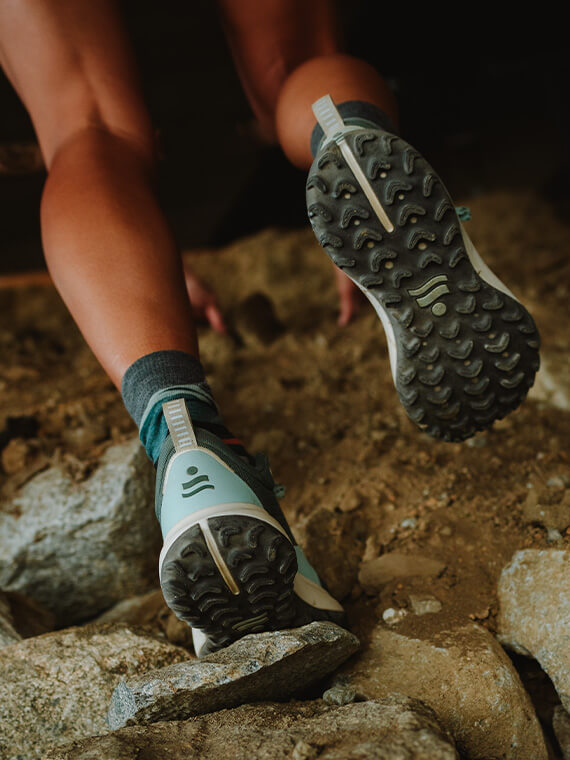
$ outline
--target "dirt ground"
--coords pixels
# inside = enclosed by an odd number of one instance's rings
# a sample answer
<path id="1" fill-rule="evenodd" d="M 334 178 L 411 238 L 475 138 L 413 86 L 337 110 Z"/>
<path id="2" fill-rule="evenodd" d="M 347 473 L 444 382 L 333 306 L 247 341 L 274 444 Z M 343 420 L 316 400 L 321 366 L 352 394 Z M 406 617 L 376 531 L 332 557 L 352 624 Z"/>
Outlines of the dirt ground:
<path id="1" fill-rule="evenodd" d="M 314 565 L 337 597 L 345 603 L 352 628 L 363 640 L 387 607 L 408 607 L 410 594 L 432 594 L 443 604 L 440 615 L 407 616 L 398 630 L 421 637 L 448 626 L 474 619 L 493 632 L 497 608 L 495 587 L 499 573 L 517 548 L 552 545 L 546 529 L 525 519 L 523 510 L 529 491 L 541 491 L 552 478 L 570 479 L 570 413 L 529 398 L 516 413 L 464 444 L 440 443 L 421 433 L 402 411 L 392 383 L 384 333 L 372 309 L 364 303 L 356 320 L 345 329 L 336 327 L 337 300 L 331 265 L 307 230 L 286 233 L 271 229 L 217 252 L 192 256 L 195 268 L 215 289 L 234 329 L 231 338 L 201 328 L 201 354 L 215 395 L 231 430 L 244 439 L 249 449 L 267 451 L 276 479 L 288 488 L 283 507 Z M 136 433 L 117 393 L 86 346 L 54 289 L 41 286 L 0 291 L 0 447 L 2 451 L 0 497 L 9 498 L 38 471 L 57 462 L 80 480 L 95 468 L 103 449 Z M 543 357 L 554 366 L 568 361 L 570 302 L 570 231 L 544 203 L 528 192 L 509 192 L 456 200 L 470 205 L 473 217 L 467 228 L 485 259 L 531 310 L 541 333 Z M 386 583 L 377 594 L 363 589 L 358 579 L 359 565 L 388 551 L 439 559 L 445 566 L 438 576 L 402 578 Z M 558 543 L 570 543 L 570 528 Z"/>

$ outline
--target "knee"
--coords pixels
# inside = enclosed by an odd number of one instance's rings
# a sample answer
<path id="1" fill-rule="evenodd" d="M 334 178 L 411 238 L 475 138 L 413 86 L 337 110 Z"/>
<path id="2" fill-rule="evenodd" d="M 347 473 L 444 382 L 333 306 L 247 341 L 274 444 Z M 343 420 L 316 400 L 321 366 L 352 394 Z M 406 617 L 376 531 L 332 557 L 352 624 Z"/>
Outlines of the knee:
<path id="1" fill-rule="evenodd" d="M 56 157 L 64 148 L 79 141 L 89 135 L 107 136 L 123 143 L 126 147 L 136 154 L 150 167 L 154 167 L 156 160 L 156 142 L 150 119 L 144 107 L 136 103 L 127 104 L 102 98 L 84 80 L 67 83 L 58 97 L 58 102 L 50 118 L 44 119 L 36 128 L 48 172 Z"/>
<path id="2" fill-rule="evenodd" d="M 379 73 L 369 63 L 343 53 L 335 53 L 309 59 L 300 64 L 286 79 L 279 94 L 276 111 L 276 129 L 279 140 L 287 156 L 293 163 L 301 168 L 308 168 L 312 161 L 309 144 L 310 135 L 315 124 L 315 119 L 311 107 L 314 102 L 323 95 L 330 94 L 335 102 L 340 103 L 349 100 L 365 100 L 376 104 L 392 117 L 396 118 L 396 107 L 394 98 L 388 86 Z"/>

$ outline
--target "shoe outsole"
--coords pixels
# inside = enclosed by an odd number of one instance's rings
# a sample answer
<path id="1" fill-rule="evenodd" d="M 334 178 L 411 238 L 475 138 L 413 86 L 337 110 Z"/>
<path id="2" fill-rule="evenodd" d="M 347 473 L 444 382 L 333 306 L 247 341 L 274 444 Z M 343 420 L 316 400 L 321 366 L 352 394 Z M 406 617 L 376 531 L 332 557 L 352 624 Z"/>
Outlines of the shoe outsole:
<path id="1" fill-rule="evenodd" d="M 167 550 L 161 569 L 161 585 L 165 601 L 178 618 L 207 635 L 208 643 L 201 655 L 225 647 L 246 634 L 301 626 L 318 619 L 330 619 L 343 624 L 344 616 L 334 612 L 314 608 L 298 597 L 294 590 L 294 580 L 297 573 L 297 559 L 293 545 L 283 534 L 266 522 L 242 515 L 228 515 L 207 519 L 207 526 L 219 553 L 217 561 L 212 554 L 200 523 L 193 525 L 181 534 Z M 231 576 L 233 592 L 220 571 L 220 557 Z"/>
<path id="2" fill-rule="evenodd" d="M 317 154 L 307 181 L 307 209 L 314 233 L 327 254 L 366 294 L 377 310 L 381 308 L 392 329 L 398 355 L 394 374 L 395 386 L 408 416 L 429 435 L 447 441 L 461 441 L 486 428 L 519 406 L 532 385 L 539 366 L 539 336 L 532 317 L 518 301 L 484 281 L 476 272 L 467 253 L 455 207 L 440 178 L 422 156 L 401 138 L 385 132 L 364 130 L 347 134 L 345 139 L 395 228 L 391 233 L 384 229 L 336 144 L 331 141 Z"/>

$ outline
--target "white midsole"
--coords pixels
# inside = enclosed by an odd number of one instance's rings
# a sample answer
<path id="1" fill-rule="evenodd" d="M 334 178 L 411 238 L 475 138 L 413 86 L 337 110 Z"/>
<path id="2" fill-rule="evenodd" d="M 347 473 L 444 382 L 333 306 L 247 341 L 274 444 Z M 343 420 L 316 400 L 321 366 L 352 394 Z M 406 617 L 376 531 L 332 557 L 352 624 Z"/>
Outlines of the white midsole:
<path id="1" fill-rule="evenodd" d="M 197 523 L 201 524 L 212 518 L 228 515 L 237 515 L 255 518 L 269 524 L 281 533 L 289 541 L 289 537 L 279 522 L 270 515 L 261 507 L 245 503 L 232 503 L 221 505 L 217 505 L 200 510 L 182 519 L 167 534 L 159 559 L 159 577 L 162 582 L 162 567 L 169 549 L 176 540 L 185 532 Z M 294 581 L 294 591 L 301 599 L 310 605 L 319 609 L 343 612 L 343 608 L 326 590 L 297 571 Z"/>
<path id="2" fill-rule="evenodd" d="M 160 554 L 159 563 L 159 577 L 161 573 L 164 560 L 168 551 L 174 542 L 185 532 L 190 528 L 201 521 L 216 517 L 231 515 L 238 515 L 256 518 L 265 522 L 271 525 L 290 540 L 285 531 L 278 521 L 268 514 L 266 510 L 258 506 L 239 502 L 211 506 L 195 512 L 180 520 L 168 533 L 165 538 L 164 544 Z"/>
<path id="3" fill-rule="evenodd" d="M 485 282 L 509 296 L 520 303 L 516 297 L 485 263 L 477 251 L 462 224 L 460 222 L 460 227 L 467 255 L 475 271 Z M 375 294 L 359 284 L 354 278 L 353 281 L 369 300 L 381 321 L 386 335 L 388 347 L 392 376 L 395 384 L 397 373 L 397 346 L 392 325 L 388 314 Z"/>

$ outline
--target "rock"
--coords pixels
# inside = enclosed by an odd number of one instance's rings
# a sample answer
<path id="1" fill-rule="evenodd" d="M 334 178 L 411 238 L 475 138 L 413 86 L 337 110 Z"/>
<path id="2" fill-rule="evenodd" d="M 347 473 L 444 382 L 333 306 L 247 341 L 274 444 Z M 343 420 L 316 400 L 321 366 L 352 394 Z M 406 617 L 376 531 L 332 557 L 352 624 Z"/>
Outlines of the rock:
<path id="1" fill-rule="evenodd" d="M 547 549 L 543 550 L 528 549 L 516 552 L 511 561 L 502 572 L 499 580 L 498 591 L 500 607 L 498 625 L 498 634 L 500 642 L 521 654 L 534 657 L 550 677 L 566 710 L 570 712 L 570 550 Z"/>
<path id="2" fill-rule="evenodd" d="M 570 485 L 570 482 L 567 475 L 559 476 L 561 475 L 557 475 L 549 478 L 546 484 L 548 488 L 563 489 Z"/>
<path id="3" fill-rule="evenodd" d="M 125 597 L 145 591 L 156 584 L 158 555 L 161 543 L 160 532 L 153 513 L 153 469 L 137 439 L 108 448 L 94 473 L 81 483 L 75 483 L 58 468 L 53 467 L 33 477 L 12 501 L 3 505 L 0 514 L 0 589 L 20 592 L 37 600 L 56 614 L 60 625 L 85 620 Z"/>
<path id="4" fill-rule="evenodd" d="M 546 403 L 564 411 L 570 411 L 570 372 L 568 368 L 567 352 L 559 356 L 541 357 L 541 366 L 535 378 L 534 386 L 529 391 L 528 398 Z"/>
<path id="5" fill-rule="evenodd" d="M 382 616 L 383 621 L 390 626 L 396 625 L 402 621 L 408 614 L 407 610 L 403 608 L 399 609 L 392 608 L 388 608 L 383 611 Z"/>
<path id="6" fill-rule="evenodd" d="M 504 760 L 546 760 L 547 752 L 539 723 L 530 700 L 510 660 L 492 635 L 482 627 L 471 623 L 459 629 L 434 633 L 423 639 L 409 637 L 379 624 L 372 632 L 359 656 L 346 664 L 334 678 L 331 685 L 339 684 L 355 690 L 360 699 L 380 699 L 396 691 L 423 701 L 433 709 L 444 727 L 453 735 L 460 753 L 472 760 L 488 760 L 495 757 Z"/>
<path id="7" fill-rule="evenodd" d="M 383 554 L 383 555 L 367 562 L 361 563 L 358 579 L 364 590 L 373 593 L 380 590 L 382 586 L 397 578 L 411 576 L 438 576 L 445 568 L 445 564 L 438 560 L 416 555 L 406 555 L 395 552 Z"/>
<path id="8" fill-rule="evenodd" d="M 233 644 L 200 660 L 176 664 L 120 683 L 113 693 L 108 718 L 110 727 L 114 729 L 136 723 L 151 723 L 163 720 L 178 720 L 247 702 L 271 699 L 286 699 L 301 691 L 333 670 L 358 649 L 358 641 L 354 635 L 331 622 L 315 622 L 298 629 L 254 634 L 243 637 Z"/>
<path id="9" fill-rule="evenodd" d="M 355 701 L 357 696 L 355 691 L 344 686 L 339 685 L 326 690 L 323 694 L 323 700 L 326 704 L 333 705 L 342 705 L 349 704 Z"/>
<path id="10" fill-rule="evenodd" d="M 563 760 L 570 760 L 570 715 L 565 711 L 563 707 L 559 705 L 555 708 L 553 718 L 553 726 L 554 732 L 562 753 Z"/>
<path id="11" fill-rule="evenodd" d="M 285 760 L 317 758 L 332 760 L 456 760 L 458 756 L 451 738 L 440 726 L 433 712 L 420 702 L 398 695 L 394 695 L 382 700 L 338 706 L 328 706 L 321 700 L 281 704 L 246 705 L 192 718 L 183 722 L 163 722 L 148 726 L 134 726 L 121 729 L 107 736 L 84 740 L 47 753 L 43 760 L 133 760 L 144 757 L 154 760 L 187 760 L 191 758 L 207 758 L 211 760 Z"/>
<path id="12" fill-rule="evenodd" d="M 8 598 L 0 592 L 0 648 L 20 640 L 21 637 L 14 626 L 14 622 L 10 604 Z"/>
<path id="13" fill-rule="evenodd" d="M 5 760 L 20 758 L 34 760 L 41 757 L 46 746 L 59 742 L 108 732 L 105 714 L 113 690 L 122 677 L 187 659 L 188 653 L 140 630 L 121 625 L 92 625 L 68 629 L 24 640 L 0 649 L 0 701 L 2 717 L 0 724 L 0 756 Z"/>
<path id="14" fill-rule="evenodd" d="M 428 594 L 410 594 L 409 597 L 412 610 L 416 615 L 434 614 L 440 612 L 442 608 L 441 602 L 433 596 Z"/>
<path id="15" fill-rule="evenodd" d="M 530 523 L 538 523 L 549 529 L 564 531 L 570 524 L 570 490 L 564 490 L 564 482 L 561 489 L 550 485 L 540 491 L 533 487 L 529 492 L 524 505 L 523 512 L 526 521 Z"/>

